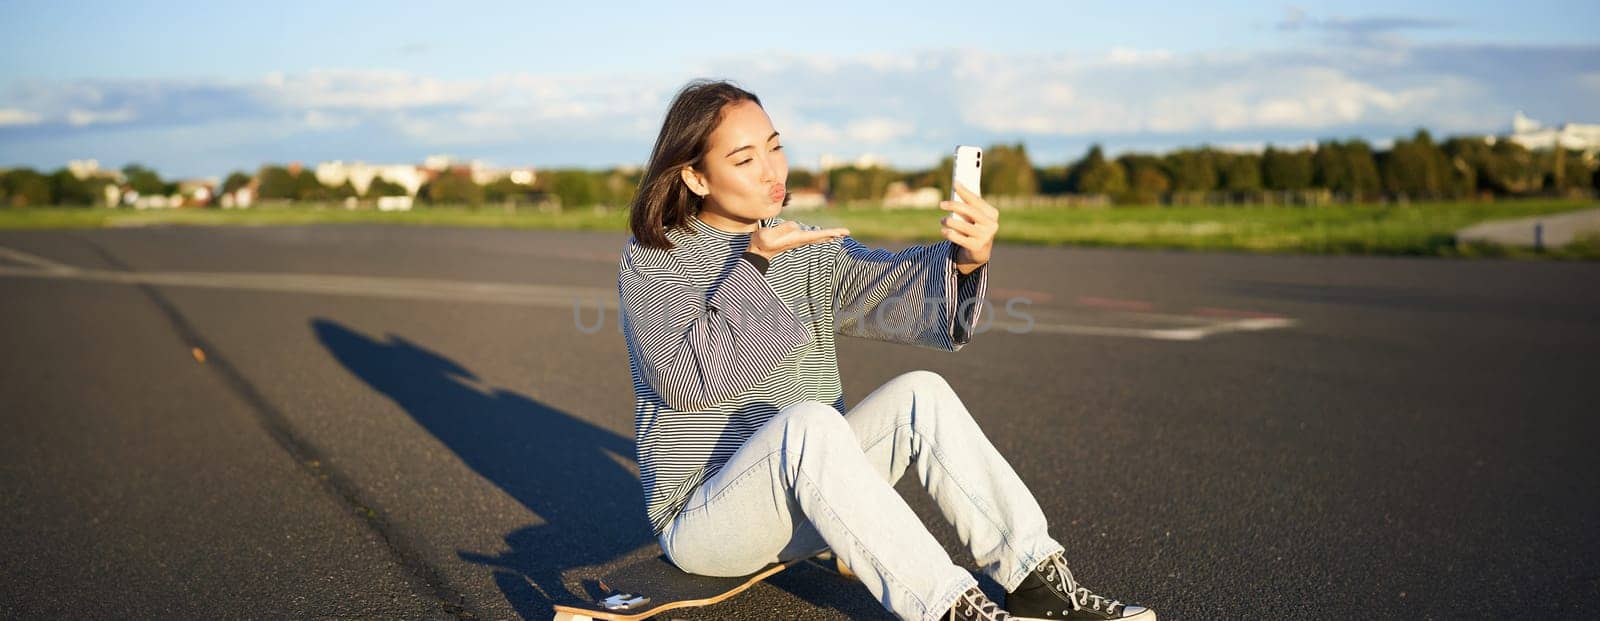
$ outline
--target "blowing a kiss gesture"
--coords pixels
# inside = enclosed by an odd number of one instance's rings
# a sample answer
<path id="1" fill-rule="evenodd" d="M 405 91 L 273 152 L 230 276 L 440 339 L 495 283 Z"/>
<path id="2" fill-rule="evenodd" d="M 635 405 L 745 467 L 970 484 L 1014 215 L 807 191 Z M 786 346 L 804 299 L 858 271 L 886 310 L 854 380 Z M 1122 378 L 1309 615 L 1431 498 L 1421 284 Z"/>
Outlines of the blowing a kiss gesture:
<path id="1" fill-rule="evenodd" d="M 954 188 L 963 201 L 941 201 L 940 208 L 952 213 L 941 219 L 941 235 L 959 247 L 953 260 L 960 274 L 969 274 L 989 261 L 994 238 L 998 228 L 998 210 L 957 182 Z M 800 246 L 839 238 L 849 234 L 848 228 L 803 229 L 792 220 L 775 227 L 755 229 L 749 244 L 748 251 L 770 259 L 787 250 Z"/>
<path id="2" fill-rule="evenodd" d="M 999 211 L 957 181 L 954 186 L 961 201 L 941 201 L 940 208 L 952 212 L 941 220 L 941 234 L 960 248 L 953 259 L 960 274 L 968 274 L 987 263 L 990 259 L 994 237 L 998 229 Z"/>

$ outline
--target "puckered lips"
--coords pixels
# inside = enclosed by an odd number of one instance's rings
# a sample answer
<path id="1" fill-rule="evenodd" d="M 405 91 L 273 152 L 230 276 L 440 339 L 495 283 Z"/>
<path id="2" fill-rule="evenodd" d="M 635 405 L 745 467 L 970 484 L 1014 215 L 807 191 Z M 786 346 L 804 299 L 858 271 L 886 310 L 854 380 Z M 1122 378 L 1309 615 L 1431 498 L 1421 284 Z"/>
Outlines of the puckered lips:
<path id="1" fill-rule="evenodd" d="M 786 190 L 785 185 L 780 184 L 772 187 L 769 191 L 769 198 L 771 198 L 773 202 L 781 202 L 785 196 Z"/>

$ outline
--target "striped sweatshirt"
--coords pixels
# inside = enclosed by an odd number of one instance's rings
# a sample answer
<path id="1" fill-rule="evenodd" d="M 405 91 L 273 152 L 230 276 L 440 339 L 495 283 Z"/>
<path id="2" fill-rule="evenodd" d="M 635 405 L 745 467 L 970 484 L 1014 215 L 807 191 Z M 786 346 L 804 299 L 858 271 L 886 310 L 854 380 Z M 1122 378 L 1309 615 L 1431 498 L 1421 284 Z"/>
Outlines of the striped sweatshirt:
<path id="1" fill-rule="evenodd" d="M 745 255 L 751 234 L 725 232 L 690 216 L 688 229 L 668 229 L 672 250 L 649 249 L 630 236 L 619 264 L 619 298 L 634 392 L 637 458 L 649 521 L 658 536 L 701 483 L 713 476 L 754 432 L 784 406 L 813 399 L 845 412 L 834 338 L 837 333 L 954 352 L 967 343 L 982 311 L 988 267 L 960 276 L 952 259 L 957 247 L 948 241 L 910 247 L 897 252 L 867 248 L 850 237 L 793 248 L 765 262 L 755 255 Z M 762 220 L 759 226 L 777 226 L 782 218 Z"/>

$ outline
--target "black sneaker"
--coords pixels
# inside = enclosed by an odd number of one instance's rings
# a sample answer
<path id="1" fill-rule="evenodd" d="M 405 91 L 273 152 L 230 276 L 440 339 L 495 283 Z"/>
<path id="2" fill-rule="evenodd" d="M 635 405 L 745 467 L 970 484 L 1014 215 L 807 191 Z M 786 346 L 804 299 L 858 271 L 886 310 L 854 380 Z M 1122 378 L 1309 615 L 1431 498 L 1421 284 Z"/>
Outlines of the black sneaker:
<path id="1" fill-rule="evenodd" d="M 1007 594 L 1004 607 L 1017 621 L 1032 620 L 1104 621 L 1109 620 L 1136 621 L 1158 621 L 1153 611 L 1137 606 L 1127 606 L 1118 601 L 1095 595 L 1075 581 L 1062 555 L 1055 554 L 1041 564 L 1022 581 L 1015 591 Z"/>
<path id="2" fill-rule="evenodd" d="M 1013 617 L 991 600 L 977 587 L 972 587 L 958 598 L 943 619 L 947 621 L 1011 621 Z"/>

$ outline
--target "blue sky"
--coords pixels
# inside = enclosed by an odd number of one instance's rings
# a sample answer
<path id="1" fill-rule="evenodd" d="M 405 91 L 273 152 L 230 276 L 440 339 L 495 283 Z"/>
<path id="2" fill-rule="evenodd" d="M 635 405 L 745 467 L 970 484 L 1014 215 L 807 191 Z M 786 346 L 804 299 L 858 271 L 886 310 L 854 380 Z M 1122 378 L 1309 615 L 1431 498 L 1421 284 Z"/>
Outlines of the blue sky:
<path id="1" fill-rule="evenodd" d="M 219 175 L 271 161 L 347 159 L 409 163 L 436 152 L 508 165 L 589 166 L 642 163 L 675 87 L 693 77 L 730 77 L 761 95 L 798 164 L 870 153 L 902 166 L 929 165 L 956 143 L 1026 142 L 1039 162 L 1066 161 L 1097 141 L 1118 152 L 1205 143 L 1241 148 L 1356 135 L 1379 142 L 1423 125 L 1444 134 L 1502 132 L 1517 109 L 1544 120 L 1600 122 L 1600 2 L 1589 2 L 1096 3 L 861 3 L 553 3 L 376 3 L 0 2 L 0 164 L 56 168 L 69 159 L 97 158 L 106 166 L 141 161 L 173 176 Z"/>

